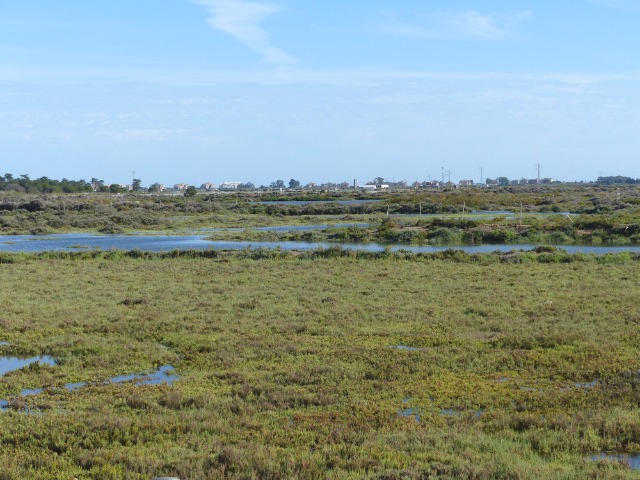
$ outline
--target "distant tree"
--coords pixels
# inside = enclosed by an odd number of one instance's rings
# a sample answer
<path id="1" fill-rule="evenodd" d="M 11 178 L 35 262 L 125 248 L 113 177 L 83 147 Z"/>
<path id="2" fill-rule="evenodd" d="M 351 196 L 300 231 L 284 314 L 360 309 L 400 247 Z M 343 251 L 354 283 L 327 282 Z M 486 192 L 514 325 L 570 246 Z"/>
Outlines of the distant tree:
<path id="1" fill-rule="evenodd" d="M 276 188 L 278 189 L 285 188 L 285 184 L 283 180 L 276 180 L 276 181 L 271 183 L 270 186 L 270 188 Z"/>
<path id="2" fill-rule="evenodd" d="M 6 173 L 4 176 L 5 181 L 9 183 L 13 181 L 14 179 L 13 175 L 10 173 Z"/>
<path id="3" fill-rule="evenodd" d="M 101 187 L 105 186 L 104 185 L 104 181 L 94 177 L 94 178 L 91 179 L 90 184 L 94 190 L 99 191 L 101 191 Z"/>
<path id="4" fill-rule="evenodd" d="M 191 185 L 192 186 L 188 186 L 184 194 L 185 197 L 192 197 L 196 196 L 197 192 L 197 190 L 195 186 Z"/>
<path id="5" fill-rule="evenodd" d="M 614 184 L 635 184 L 640 183 L 640 179 L 634 179 L 630 177 L 617 175 L 619 176 L 606 176 L 608 177 L 599 176 L 596 181 L 599 184 L 611 185 Z"/>
<path id="6" fill-rule="evenodd" d="M 161 190 L 161 186 L 158 182 L 151 184 L 148 190 L 150 191 L 148 192 L 159 193 Z"/>
<path id="7" fill-rule="evenodd" d="M 112 193 L 122 193 L 126 190 L 118 184 L 111 184 L 109 187 L 109 192 Z"/>
<path id="8" fill-rule="evenodd" d="M 292 189 L 296 189 L 300 188 L 300 181 L 294 179 L 290 179 L 289 184 L 289 188 Z"/>
<path id="9" fill-rule="evenodd" d="M 385 183 L 385 179 L 382 177 L 376 177 L 373 181 L 374 184 L 378 185 L 383 184 Z"/>
<path id="10" fill-rule="evenodd" d="M 18 180 L 18 184 L 24 187 L 28 192 L 31 181 L 28 174 L 22 174 Z"/>
<path id="11" fill-rule="evenodd" d="M 141 180 L 139 179 L 133 179 L 132 186 L 132 190 L 137 192 L 138 191 L 140 190 L 141 186 Z"/>
<path id="12" fill-rule="evenodd" d="M 499 186 L 507 186 L 511 183 L 510 182 L 508 178 L 503 176 L 504 177 L 498 177 L 496 180 Z"/>
<path id="13" fill-rule="evenodd" d="M 253 183 L 249 182 L 245 183 L 242 183 L 238 185 L 238 189 L 241 190 L 251 190 L 255 189 L 255 185 Z"/>

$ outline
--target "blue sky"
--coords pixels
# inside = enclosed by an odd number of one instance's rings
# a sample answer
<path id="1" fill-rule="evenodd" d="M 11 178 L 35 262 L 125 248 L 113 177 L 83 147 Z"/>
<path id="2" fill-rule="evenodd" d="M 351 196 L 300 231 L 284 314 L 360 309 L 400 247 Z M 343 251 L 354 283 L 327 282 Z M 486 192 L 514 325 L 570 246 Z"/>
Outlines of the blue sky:
<path id="1" fill-rule="evenodd" d="M 534 178 L 538 162 L 543 175 L 563 180 L 591 180 L 602 174 L 640 177 L 640 4 L 637 0 L 513 1 L 323 0 L 108 0 L 0 0 L 0 172 L 75 179 L 97 177 L 109 183 L 128 183 L 134 170 L 145 186 L 153 183 L 250 181 L 258 185 L 293 178 L 306 182 L 370 180 L 377 176 L 406 181 L 440 179 L 442 166 L 454 180 L 485 177 Z"/>

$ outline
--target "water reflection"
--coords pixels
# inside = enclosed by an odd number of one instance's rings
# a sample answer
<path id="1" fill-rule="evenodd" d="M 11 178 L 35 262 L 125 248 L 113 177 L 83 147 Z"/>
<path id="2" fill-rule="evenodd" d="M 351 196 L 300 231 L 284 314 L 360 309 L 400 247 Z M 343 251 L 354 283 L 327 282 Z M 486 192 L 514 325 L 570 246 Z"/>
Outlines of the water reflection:
<path id="1" fill-rule="evenodd" d="M 166 365 L 158 368 L 158 370 L 150 373 L 142 374 L 132 374 L 113 377 L 106 381 L 100 383 L 100 385 L 115 384 L 131 382 L 135 385 L 153 385 L 166 384 L 171 385 L 180 377 L 174 373 L 174 367 L 170 365 Z M 22 389 L 17 398 L 31 396 L 41 394 L 44 389 Z M 75 383 L 69 383 L 64 386 L 68 391 L 72 392 L 89 385 L 87 382 L 77 382 Z M 12 407 L 22 411 L 31 412 L 22 402 L 16 402 L 15 397 L 12 401 L 17 403 Z M 7 411 L 10 407 L 10 400 L 0 400 L 0 411 Z M 46 363 L 55 366 L 55 361 L 50 357 L 36 357 L 39 359 L 45 359 L 45 363 L 49 359 L 54 363 Z"/>
<path id="2" fill-rule="evenodd" d="M 591 459 L 595 461 L 603 460 L 628 464 L 631 469 L 636 470 L 640 470 L 640 454 L 629 454 L 610 452 L 604 452 L 592 456 Z"/>
<path id="3" fill-rule="evenodd" d="M 420 413 L 418 409 L 414 407 L 410 407 L 412 408 L 400 409 L 397 414 L 403 417 L 413 417 L 418 424 L 421 420 L 421 416 Z"/>
<path id="4" fill-rule="evenodd" d="M 165 383 L 171 385 L 179 378 L 174 372 L 174 367 L 170 365 L 160 366 L 157 371 L 146 374 L 134 374 L 112 377 L 107 383 L 117 383 L 132 382 L 138 385 L 157 385 Z"/>
<path id="5" fill-rule="evenodd" d="M 334 247 L 338 246 L 345 249 L 378 252 L 388 248 L 392 251 L 405 251 L 417 253 L 433 253 L 453 249 L 473 253 L 508 252 L 516 250 L 533 250 L 541 245 L 531 244 L 446 245 L 387 245 L 375 243 L 357 244 L 322 242 L 282 241 L 214 241 L 206 240 L 206 235 L 154 235 L 146 233 L 140 233 L 133 235 L 104 235 L 83 233 L 38 236 L 30 235 L 0 236 L 0 252 L 30 252 L 90 250 L 94 249 L 107 250 L 133 250 L 152 251 L 191 250 L 238 250 L 264 248 L 305 251 Z M 570 253 L 588 253 L 601 254 L 621 252 L 640 252 L 640 245 L 606 246 L 576 245 L 551 245 Z"/>
<path id="6" fill-rule="evenodd" d="M 131 382 L 137 385 L 157 385 L 165 383 L 171 385 L 180 377 L 174 373 L 174 367 L 170 365 L 166 365 L 158 368 L 158 370 L 154 372 L 141 374 L 132 374 L 117 376 L 113 377 L 106 381 L 102 382 L 103 385 L 114 383 L 120 383 Z M 65 385 L 65 388 L 70 391 L 74 391 L 80 388 L 87 386 L 88 382 L 78 382 L 76 383 L 69 383 Z"/>
<path id="7" fill-rule="evenodd" d="M 26 358 L 14 357 L 0 357 L 0 376 L 4 375 L 8 372 L 18 370 L 31 364 L 38 363 L 46 365 L 53 366 L 56 364 L 55 359 L 49 356 L 39 356 L 37 357 Z"/>

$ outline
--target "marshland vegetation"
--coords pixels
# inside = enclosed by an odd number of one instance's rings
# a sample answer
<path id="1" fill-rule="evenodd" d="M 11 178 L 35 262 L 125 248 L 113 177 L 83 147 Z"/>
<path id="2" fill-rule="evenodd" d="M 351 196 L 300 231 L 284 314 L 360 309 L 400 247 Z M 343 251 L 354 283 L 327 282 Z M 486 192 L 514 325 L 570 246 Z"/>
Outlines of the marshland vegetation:
<path id="1" fill-rule="evenodd" d="M 640 281 L 640 259 L 630 253 L 604 256 L 570 255 L 547 247 L 524 253 L 473 255 L 450 251 L 429 255 L 381 252 L 357 252 L 334 249 L 303 253 L 263 250 L 239 252 L 74 252 L 1 255 L 0 354 L 12 357 L 46 355 L 56 358 L 56 365 L 36 364 L 5 374 L 0 381 L 0 398 L 8 398 L 13 407 L 0 415 L 0 478 L 115 478 L 148 479 L 155 475 L 170 475 L 185 479 L 242 478 L 637 478 L 637 473 L 620 462 L 590 459 L 603 451 L 630 453 L 640 451 L 640 352 L 637 286 Z M 152 372 L 169 363 L 180 378 L 171 385 L 105 384 L 105 380 L 122 374 Z M 18 397 L 24 388 L 44 390 L 37 395 Z M 86 381 L 85 387 L 70 391 L 64 385 Z"/>
<path id="2" fill-rule="evenodd" d="M 191 232 L 195 229 L 219 229 L 210 233 L 212 240 L 370 242 L 402 244 L 438 244 L 443 245 L 512 243 L 593 244 L 631 244 L 640 242 L 640 191 L 637 186 L 539 186 L 441 191 L 405 191 L 359 194 L 355 192 L 278 194 L 262 193 L 211 194 L 188 197 L 137 194 L 125 195 L 91 194 L 67 195 L 21 195 L 4 193 L 0 198 L 0 234 L 8 234 L 72 232 L 85 231 L 107 233 L 123 233 L 135 231 L 174 232 Z M 323 229 L 290 231 L 256 230 L 255 227 L 279 226 L 329 225 Z M 363 203 L 345 203 L 340 200 L 377 200 Z M 488 210 L 495 213 L 476 213 Z"/>
<path id="3" fill-rule="evenodd" d="M 640 311 L 637 300 L 640 256 L 629 252 L 605 255 L 571 254 L 548 246 L 525 252 L 470 254 L 455 250 L 426 254 L 345 250 L 339 247 L 303 252 L 264 249 L 149 252 L 138 250 L 0 253 L 0 357 L 54 360 L 30 363 L 0 376 L 0 399 L 6 399 L 0 417 L 0 479 L 146 479 L 166 475 L 186 479 L 241 478 L 550 478 L 638 478 L 638 472 L 616 459 L 640 452 Z M 632 188 L 546 188 L 386 194 L 377 202 L 354 204 L 265 204 L 247 195 L 184 198 L 140 196 L 6 196 L 1 199 L 0 224 L 3 233 L 86 231 L 134 231 L 178 232 L 192 229 L 237 227 L 232 231 L 212 231 L 212 236 L 315 235 L 335 241 L 490 242 L 484 235 L 504 235 L 505 242 L 564 234 L 568 242 L 637 243 L 639 218 L 638 191 Z M 173 366 L 171 384 L 109 381 L 162 371 Z M 332 228 L 298 231 L 254 230 L 259 226 L 333 224 Z M 514 214 L 465 215 L 462 210 L 508 210 Z"/>

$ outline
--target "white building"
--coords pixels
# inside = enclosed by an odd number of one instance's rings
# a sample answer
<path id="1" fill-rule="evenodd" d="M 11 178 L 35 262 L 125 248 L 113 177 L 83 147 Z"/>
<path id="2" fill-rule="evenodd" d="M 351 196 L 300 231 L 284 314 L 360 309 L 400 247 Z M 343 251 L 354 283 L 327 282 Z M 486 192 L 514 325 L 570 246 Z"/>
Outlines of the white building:
<path id="1" fill-rule="evenodd" d="M 241 182 L 224 182 L 219 185 L 219 190 L 236 190 L 243 183 Z"/>

